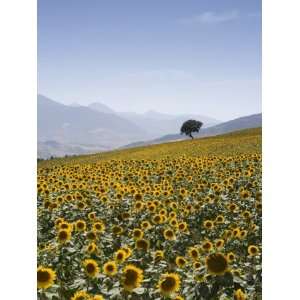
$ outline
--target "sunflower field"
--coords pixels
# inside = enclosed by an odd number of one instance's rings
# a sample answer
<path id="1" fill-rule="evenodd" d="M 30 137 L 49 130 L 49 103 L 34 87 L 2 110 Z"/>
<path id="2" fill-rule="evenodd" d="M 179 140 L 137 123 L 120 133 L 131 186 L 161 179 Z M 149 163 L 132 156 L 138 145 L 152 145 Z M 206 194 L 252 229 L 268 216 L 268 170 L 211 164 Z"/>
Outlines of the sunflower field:
<path id="1" fill-rule="evenodd" d="M 38 299 L 87 300 L 112 299 L 188 299 L 261 299 L 261 214 L 262 210 L 261 179 L 261 129 L 257 128 L 219 136 L 109 152 L 90 155 L 43 161 L 38 164 L 37 182 L 38 246 L 37 287 Z"/>

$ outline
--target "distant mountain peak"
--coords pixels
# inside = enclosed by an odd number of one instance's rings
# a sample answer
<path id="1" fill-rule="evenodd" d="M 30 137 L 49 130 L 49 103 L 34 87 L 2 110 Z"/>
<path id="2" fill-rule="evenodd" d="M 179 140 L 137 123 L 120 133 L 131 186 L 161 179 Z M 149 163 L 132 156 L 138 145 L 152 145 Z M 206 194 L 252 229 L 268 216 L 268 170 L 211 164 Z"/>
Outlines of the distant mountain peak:
<path id="1" fill-rule="evenodd" d="M 94 102 L 90 104 L 89 103 L 88 107 L 99 112 L 114 114 L 115 114 L 115 111 L 108 106 L 102 103 L 98 102 Z"/>

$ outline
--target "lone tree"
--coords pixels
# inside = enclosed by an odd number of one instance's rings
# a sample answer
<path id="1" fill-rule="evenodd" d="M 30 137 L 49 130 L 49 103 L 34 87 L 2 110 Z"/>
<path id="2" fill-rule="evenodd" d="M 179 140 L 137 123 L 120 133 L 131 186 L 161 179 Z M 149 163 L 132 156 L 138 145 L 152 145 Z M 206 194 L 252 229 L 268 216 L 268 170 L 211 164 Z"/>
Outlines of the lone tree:
<path id="1" fill-rule="evenodd" d="M 193 139 L 192 133 L 195 132 L 199 132 L 199 131 L 203 124 L 201 121 L 193 120 L 186 120 L 182 125 L 181 130 L 181 134 L 185 134 Z"/>

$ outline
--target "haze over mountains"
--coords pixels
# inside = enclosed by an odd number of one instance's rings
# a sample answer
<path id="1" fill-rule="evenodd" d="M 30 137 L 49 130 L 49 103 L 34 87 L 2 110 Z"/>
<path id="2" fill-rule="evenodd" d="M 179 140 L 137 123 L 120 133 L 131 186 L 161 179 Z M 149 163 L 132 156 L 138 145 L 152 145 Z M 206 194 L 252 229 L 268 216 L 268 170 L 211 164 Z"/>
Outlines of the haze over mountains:
<path id="1" fill-rule="evenodd" d="M 48 98 L 42 95 L 38 95 L 38 110 L 37 114 L 38 120 L 38 158 L 48 158 L 51 156 L 58 156 L 84 154 L 110 150 L 128 145 L 141 144 L 146 143 L 138 141 L 150 141 L 155 143 L 160 140 L 165 141 L 184 137 L 177 134 L 183 122 L 189 119 L 194 119 L 201 120 L 204 124 L 202 131 L 208 134 L 213 134 L 224 133 L 222 129 L 229 130 L 238 130 L 239 128 L 235 129 L 237 124 L 222 126 L 223 123 L 213 118 L 201 115 L 181 114 L 183 115 L 173 115 L 165 114 L 154 111 L 150 111 L 140 114 L 133 112 L 117 112 L 102 103 L 95 102 L 87 106 L 83 106 L 77 103 L 73 103 L 70 105 L 65 105 Z M 250 126 L 243 128 L 248 128 L 254 125 L 248 122 L 245 126 Z"/>

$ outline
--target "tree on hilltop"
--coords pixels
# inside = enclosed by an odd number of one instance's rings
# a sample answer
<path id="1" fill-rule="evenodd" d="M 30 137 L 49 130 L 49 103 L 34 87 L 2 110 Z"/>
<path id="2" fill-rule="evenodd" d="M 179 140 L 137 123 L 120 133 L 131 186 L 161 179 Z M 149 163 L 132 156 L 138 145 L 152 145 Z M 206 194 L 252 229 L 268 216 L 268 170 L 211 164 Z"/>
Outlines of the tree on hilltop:
<path id="1" fill-rule="evenodd" d="M 181 134 L 185 134 L 193 139 L 193 137 L 192 133 L 195 132 L 199 132 L 199 131 L 203 124 L 201 121 L 193 120 L 188 120 L 184 122 L 181 127 Z"/>

